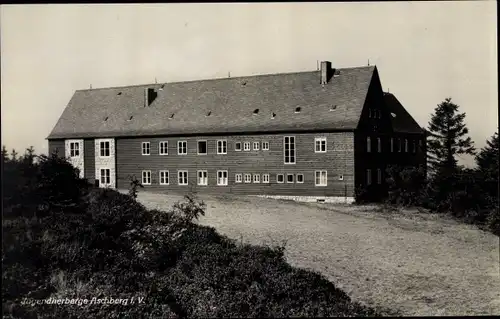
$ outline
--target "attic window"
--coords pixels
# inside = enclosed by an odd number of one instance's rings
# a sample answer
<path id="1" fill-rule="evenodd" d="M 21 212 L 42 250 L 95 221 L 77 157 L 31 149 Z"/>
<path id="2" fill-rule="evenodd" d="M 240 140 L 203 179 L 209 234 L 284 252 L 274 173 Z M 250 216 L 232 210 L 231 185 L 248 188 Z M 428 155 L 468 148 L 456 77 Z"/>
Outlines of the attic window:
<path id="1" fill-rule="evenodd" d="M 335 105 L 331 107 L 329 111 L 334 111 L 337 107 L 337 105 Z"/>
<path id="2" fill-rule="evenodd" d="M 121 95 L 122 93 L 123 92 L 118 92 L 117 96 L 118 95 Z"/>
<path id="3" fill-rule="evenodd" d="M 104 121 L 107 121 L 108 120 L 108 116 L 107 115 L 104 119 Z"/>
<path id="4" fill-rule="evenodd" d="M 272 113 L 272 117 L 270 118 L 274 119 L 276 116 L 276 114 L 274 113 Z"/>
<path id="5" fill-rule="evenodd" d="M 133 116 L 130 116 L 128 120 L 129 121 L 133 119 Z"/>
<path id="6" fill-rule="evenodd" d="M 295 110 L 295 113 L 300 113 L 301 111 L 301 107 L 297 107 Z"/>
<path id="7" fill-rule="evenodd" d="M 210 110 L 206 115 L 207 117 L 211 115 L 212 112 Z"/>
<path id="8" fill-rule="evenodd" d="M 254 115 L 257 115 L 259 113 L 259 109 L 255 109 L 253 112 Z"/>
<path id="9" fill-rule="evenodd" d="M 396 116 L 396 114 L 395 113 L 391 113 L 391 116 L 395 118 Z"/>
<path id="10" fill-rule="evenodd" d="M 248 83 L 246 81 L 244 82 L 242 82 L 242 86 L 244 86 Z"/>
<path id="11" fill-rule="evenodd" d="M 174 113 L 172 113 L 169 118 L 169 119 L 173 119 L 174 117 Z"/>

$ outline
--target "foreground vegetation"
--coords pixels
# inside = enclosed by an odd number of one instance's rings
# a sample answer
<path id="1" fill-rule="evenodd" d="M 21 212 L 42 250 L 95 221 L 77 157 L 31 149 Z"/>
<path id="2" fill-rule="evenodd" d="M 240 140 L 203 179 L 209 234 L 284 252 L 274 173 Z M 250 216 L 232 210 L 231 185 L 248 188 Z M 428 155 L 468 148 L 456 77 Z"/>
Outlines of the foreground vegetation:
<path id="1" fill-rule="evenodd" d="M 284 260 L 283 247 L 259 247 L 239 244 L 216 233 L 213 228 L 196 225 L 192 220 L 204 213 L 204 205 L 190 196 L 167 212 L 148 210 L 131 196 L 107 189 L 94 189 L 78 177 L 78 173 L 69 163 L 55 155 L 48 157 L 42 156 L 34 163 L 35 156 L 32 149 L 21 159 L 3 157 L 4 220 L 3 224 L 2 277 L 3 317 L 10 318 L 142 317 L 285 317 L 308 316 L 375 316 L 377 312 L 351 301 L 347 295 L 321 276 L 315 273 L 291 267 Z M 50 302 L 40 303 L 42 299 Z"/>

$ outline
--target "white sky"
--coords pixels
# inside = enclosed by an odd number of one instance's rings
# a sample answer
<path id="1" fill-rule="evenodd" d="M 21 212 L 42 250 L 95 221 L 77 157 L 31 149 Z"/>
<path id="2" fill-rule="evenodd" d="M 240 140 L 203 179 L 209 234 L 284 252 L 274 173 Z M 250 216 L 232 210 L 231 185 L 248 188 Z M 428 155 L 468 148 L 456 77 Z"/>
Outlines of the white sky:
<path id="1" fill-rule="evenodd" d="M 450 96 L 467 113 L 466 122 L 477 147 L 482 147 L 498 126 L 496 1 L 449 1 L 445 2 L 306 3 L 204 4 L 76 5 L 1 5 L 1 91 L 2 143 L 21 152 L 32 144 L 37 152 L 47 152 L 47 137 L 76 89 L 87 88 L 153 83 L 156 76 L 158 82 L 190 80 L 208 78 L 244 75 L 315 70 L 318 60 L 330 60 L 334 67 L 362 66 L 368 64 L 377 65 L 384 90 L 394 93 L 421 126 L 427 126 L 431 114 L 438 103 Z M 466 164 L 472 160 L 464 157 Z"/>

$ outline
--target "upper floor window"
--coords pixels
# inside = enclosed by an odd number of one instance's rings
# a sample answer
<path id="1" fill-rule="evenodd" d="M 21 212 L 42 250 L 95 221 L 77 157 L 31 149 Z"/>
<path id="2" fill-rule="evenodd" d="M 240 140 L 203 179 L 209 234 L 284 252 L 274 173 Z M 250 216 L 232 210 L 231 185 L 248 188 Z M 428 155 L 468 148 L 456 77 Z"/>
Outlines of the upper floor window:
<path id="1" fill-rule="evenodd" d="M 296 162 L 296 154 L 295 141 L 295 137 L 293 136 L 285 136 L 284 139 L 284 163 L 287 164 L 295 164 Z"/>
<path id="2" fill-rule="evenodd" d="M 218 140 L 217 143 L 217 154 L 227 154 L 227 140 Z"/>
<path id="3" fill-rule="evenodd" d="M 262 143 L 262 150 L 269 150 L 269 142 L 265 141 L 263 142 Z"/>
<path id="4" fill-rule="evenodd" d="M 316 137 L 315 140 L 315 152 L 318 153 L 324 153 L 327 151 L 326 144 L 326 137 Z"/>
<path id="5" fill-rule="evenodd" d="M 327 186 L 327 171 L 323 170 L 324 171 L 315 171 L 315 186 Z"/>
<path id="6" fill-rule="evenodd" d="M 151 171 L 149 170 L 144 170 L 146 171 L 142 171 L 142 184 L 145 185 L 151 185 Z"/>
<path id="7" fill-rule="evenodd" d="M 150 155 L 150 142 L 142 142 L 142 155 Z"/>
<path id="8" fill-rule="evenodd" d="M 100 144 L 100 156 L 103 157 L 109 157 L 110 155 L 110 142 L 108 141 L 101 141 Z"/>
<path id="9" fill-rule="evenodd" d="M 369 137 L 368 136 L 366 140 L 367 146 L 367 152 L 371 152 L 371 138 Z"/>
<path id="10" fill-rule="evenodd" d="M 187 153 L 187 141 L 178 141 L 178 155 L 186 155 Z"/>
<path id="11" fill-rule="evenodd" d="M 168 141 L 162 141 L 160 142 L 159 143 L 159 155 L 168 155 Z"/>
<path id="12" fill-rule="evenodd" d="M 235 151 L 241 151 L 242 149 L 242 143 L 240 142 L 235 142 Z"/>
<path id="13" fill-rule="evenodd" d="M 250 151 L 250 142 L 244 142 L 244 151 Z"/>
<path id="14" fill-rule="evenodd" d="M 382 146 L 381 139 L 379 136 L 377 139 L 377 149 L 379 153 L 382 151 Z"/>
<path id="15" fill-rule="evenodd" d="M 217 185 L 221 186 L 225 186 L 228 185 L 228 171 L 224 170 L 225 171 L 217 171 Z"/>
<path id="16" fill-rule="evenodd" d="M 198 155 L 206 155 L 207 153 L 207 141 L 205 140 L 201 141 L 198 141 Z"/>
<path id="17" fill-rule="evenodd" d="M 79 157 L 80 155 L 80 143 L 78 142 L 70 142 L 70 157 Z"/>
<path id="18" fill-rule="evenodd" d="M 253 142 L 253 150 L 259 150 L 259 144 L 261 143 L 257 142 Z"/>

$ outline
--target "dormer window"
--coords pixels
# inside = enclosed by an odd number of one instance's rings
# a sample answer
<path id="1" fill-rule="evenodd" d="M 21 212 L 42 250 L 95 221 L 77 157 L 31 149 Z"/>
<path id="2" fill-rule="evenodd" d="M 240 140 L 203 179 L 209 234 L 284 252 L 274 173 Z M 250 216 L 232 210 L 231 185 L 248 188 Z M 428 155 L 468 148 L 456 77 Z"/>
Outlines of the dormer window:
<path id="1" fill-rule="evenodd" d="M 337 107 L 337 105 L 332 106 L 329 110 L 330 111 L 334 111 Z"/>
<path id="2" fill-rule="evenodd" d="M 128 120 L 129 121 L 131 121 L 133 118 L 133 116 L 130 116 Z"/>
<path id="3" fill-rule="evenodd" d="M 259 109 L 255 109 L 253 112 L 253 115 L 258 115 L 259 111 Z"/>
<path id="4" fill-rule="evenodd" d="M 104 121 L 107 121 L 108 120 L 108 116 L 107 115 L 104 119 Z"/>
<path id="5" fill-rule="evenodd" d="M 276 116 L 275 112 L 274 114 L 273 112 L 271 117 L 273 120 Z"/>
<path id="6" fill-rule="evenodd" d="M 123 93 L 121 92 L 120 92 L 116 95 L 121 95 Z"/>
<path id="7" fill-rule="evenodd" d="M 300 113 L 301 111 L 301 107 L 297 107 L 295 110 L 295 113 Z"/>
<path id="8" fill-rule="evenodd" d="M 211 115 L 212 112 L 210 110 L 206 115 L 207 117 Z"/>
<path id="9" fill-rule="evenodd" d="M 172 113 L 169 118 L 169 119 L 173 119 L 174 117 L 174 113 Z"/>

